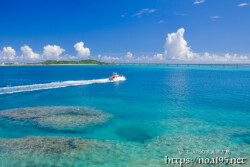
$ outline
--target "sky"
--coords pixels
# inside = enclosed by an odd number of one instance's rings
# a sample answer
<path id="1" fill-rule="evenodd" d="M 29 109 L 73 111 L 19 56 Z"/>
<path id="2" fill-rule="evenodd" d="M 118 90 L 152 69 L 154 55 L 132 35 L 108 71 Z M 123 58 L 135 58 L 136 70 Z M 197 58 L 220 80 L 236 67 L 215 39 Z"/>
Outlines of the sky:
<path id="1" fill-rule="evenodd" d="M 35 62 L 39 62 L 47 60 L 73 60 L 92 59 L 109 62 L 142 63 L 250 63 L 250 0 L 0 0 L 0 63 L 15 62 L 13 63 Z"/>

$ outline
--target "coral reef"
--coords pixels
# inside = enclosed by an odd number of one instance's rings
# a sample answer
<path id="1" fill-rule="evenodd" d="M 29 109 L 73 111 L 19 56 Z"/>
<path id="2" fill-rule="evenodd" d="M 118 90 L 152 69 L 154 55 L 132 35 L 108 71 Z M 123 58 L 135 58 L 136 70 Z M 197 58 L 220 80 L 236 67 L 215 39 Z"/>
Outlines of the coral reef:
<path id="1" fill-rule="evenodd" d="M 61 130 L 69 130 L 83 128 L 90 126 L 101 124 L 105 122 L 110 118 L 111 118 L 111 115 L 91 108 L 83 107 L 34 107 L 32 108 L 22 108 L 5 110 L 0 112 L 0 117 L 8 118 L 17 121 L 22 121 L 27 122 L 34 123 L 40 126 L 45 127 Z"/>

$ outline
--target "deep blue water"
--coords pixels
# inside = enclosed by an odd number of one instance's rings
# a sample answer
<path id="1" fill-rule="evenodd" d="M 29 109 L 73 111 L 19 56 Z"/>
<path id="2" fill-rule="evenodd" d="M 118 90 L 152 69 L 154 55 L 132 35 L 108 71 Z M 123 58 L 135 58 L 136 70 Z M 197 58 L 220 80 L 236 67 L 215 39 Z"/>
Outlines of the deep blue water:
<path id="1" fill-rule="evenodd" d="M 250 66 L 179 66 L 148 66 L 144 65 L 140 66 L 126 65 L 100 66 L 90 65 L 87 66 L 81 65 L 65 66 L 10 66 L 0 67 L 0 92 L 3 87 L 8 87 L 64 81 L 90 80 L 108 78 L 114 72 L 125 75 L 127 80 L 115 83 L 110 82 L 106 83 L 98 83 L 53 89 L 32 91 L 9 94 L 0 94 L 0 106 L 0 110 L 28 107 L 47 106 L 82 106 L 94 108 L 113 115 L 112 119 L 103 125 L 92 128 L 82 131 L 66 131 L 54 130 L 26 125 L 17 124 L 0 117 L 0 138 L 17 138 L 31 136 L 74 136 L 91 139 L 95 139 L 110 140 L 134 145 L 139 149 L 145 145 L 150 145 L 150 150 L 147 154 L 147 159 L 157 154 L 158 160 L 164 159 L 164 154 L 177 155 L 179 147 L 191 148 L 195 150 L 204 148 L 209 149 L 215 149 L 226 148 L 234 150 L 235 156 L 249 156 L 250 132 Z M 165 145 L 157 140 L 159 138 L 164 138 L 169 141 L 171 146 L 166 148 L 165 152 L 161 153 L 158 147 L 150 143 L 160 142 L 157 145 Z M 179 144 L 171 144 L 170 139 L 177 137 Z M 94 162 L 90 160 L 89 164 L 94 166 Z M 153 162 L 152 166 L 158 166 Z"/>

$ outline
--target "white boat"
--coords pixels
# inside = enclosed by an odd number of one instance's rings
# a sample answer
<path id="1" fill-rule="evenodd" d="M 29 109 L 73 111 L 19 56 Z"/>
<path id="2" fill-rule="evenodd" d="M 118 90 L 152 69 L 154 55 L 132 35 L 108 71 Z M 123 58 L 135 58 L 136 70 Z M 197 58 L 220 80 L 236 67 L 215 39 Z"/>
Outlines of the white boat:
<path id="1" fill-rule="evenodd" d="M 118 75 L 117 73 L 113 73 L 111 77 L 108 79 L 111 81 L 123 81 L 127 79 L 122 75 Z"/>

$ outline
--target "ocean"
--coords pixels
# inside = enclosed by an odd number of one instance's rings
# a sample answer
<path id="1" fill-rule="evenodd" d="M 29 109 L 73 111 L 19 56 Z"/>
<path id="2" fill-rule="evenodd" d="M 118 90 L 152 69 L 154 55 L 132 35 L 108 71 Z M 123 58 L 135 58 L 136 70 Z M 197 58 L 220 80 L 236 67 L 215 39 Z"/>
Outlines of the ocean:
<path id="1" fill-rule="evenodd" d="M 24 167 L 37 166 L 70 166 L 74 167 L 91 166 L 106 166 L 110 167 L 121 166 L 165 166 L 166 156 L 173 158 L 190 158 L 201 157 L 208 158 L 228 156 L 232 158 L 250 158 L 250 66 L 194 65 L 102 65 L 47 65 L 42 66 L 0 66 L 0 167 L 20 166 Z M 108 79 L 112 72 L 125 75 L 126 80 L 118 82 L 109 82 Z M 39 110 L 40 116 L 30 116 L 29 111 Z M 81 107 L 88 112 L 83 115 L 77 112 Z M 66 110 L 64 115 L 59 115 L 57 111 Z M 91 117 L 91 112 L 101 113 Z M 200 166 L 195 163 L 186 165 Z M 219 150 L 218 154 L 213 153 Z M 85 120 L 83 125 L 82 118 Z"/>

